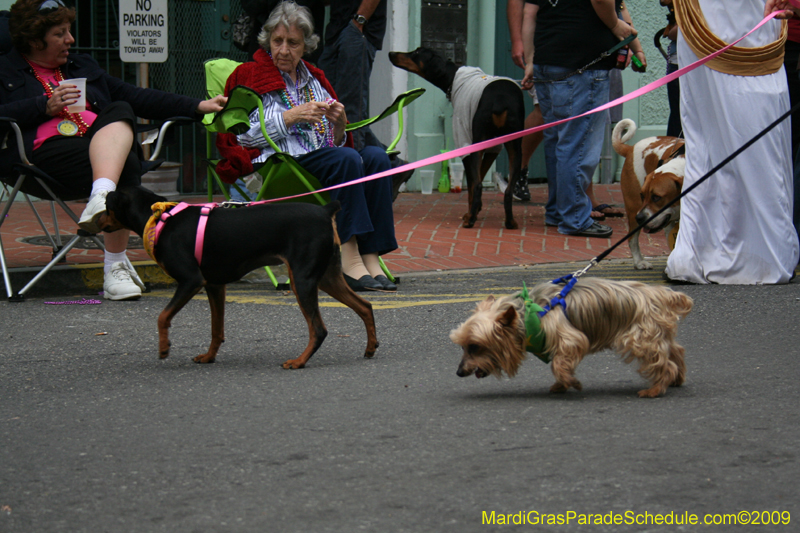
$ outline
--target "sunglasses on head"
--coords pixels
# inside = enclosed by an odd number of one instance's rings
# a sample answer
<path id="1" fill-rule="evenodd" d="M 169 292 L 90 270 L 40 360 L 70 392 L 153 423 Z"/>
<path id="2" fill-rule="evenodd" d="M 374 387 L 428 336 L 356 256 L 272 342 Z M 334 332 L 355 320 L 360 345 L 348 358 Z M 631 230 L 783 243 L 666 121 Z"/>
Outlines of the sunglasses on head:
<path id="1" fill-rule="evenodd" d="M 61 8 L 66 6 L 62 0 L 45 0 L 39 7 L 38 11 L 43 14 L 48 14 Z"/>

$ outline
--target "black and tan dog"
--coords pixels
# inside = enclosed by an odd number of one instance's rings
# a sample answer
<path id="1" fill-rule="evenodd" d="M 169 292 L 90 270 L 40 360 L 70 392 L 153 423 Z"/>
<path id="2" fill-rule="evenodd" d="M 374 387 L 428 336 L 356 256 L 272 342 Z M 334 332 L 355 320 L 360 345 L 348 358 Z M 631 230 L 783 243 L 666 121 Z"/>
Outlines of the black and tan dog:
<path id="1" fill-rule="evenodd" d="M 320 315 L 318 293 L 319 288 L 355 311 L 366 325 L 368 339 L 365 357 L 372 357 L 378 346 L 372 306 L 348 287 L 341 269 L 340 244 L 333 217 L 341 205 L 335 201 L 323 207 L 301 203 L 263 204 L 233 208 L 216 208 L 209 211 L 202 243 L 201 260 L 197 261 L 195 247 L 202 206 L 189 206 L 168 219 L 161 230 L 153 254 L 155 260 L 178 284 L 176 293 L 158 317 L 159 353 L 162 359 L 169 355 L 170 344 L 168 333 L 173 318 L 194 295 L 205 287 L 211 309 L 212 337 L 208 352 L 193 358 L 196 363 L 213 363 L 224 337 L 224 313 L 226 284 L 236 281 L 254 269 L 267 265 L 286 264 L 292 289 L 308 325 L 310 338 L 307 346 L 299 357 L 282 363 L 284 368 L 301 369 L 324 342 L 327 331 Z M 153 213 L 153 205 L 167 200 L 141 187 L 128 187 L 109 193 L 106 200 L 106 210 L 97 223 L 106 232 L 128 228 L 144 238 L 145 229 Z"/>
<path id="2" fill-rule="evenodd" d="M 389 58 L 393 65 L 418 75 L 443 90 L 454 105 L 453 127 L 457 148 L 463 147 L 459 141 L 459 110 L 462 106 L 470 111 L 462 116 L 471 116 L 471 123 L 462 125 L 471 139 L 465 144 L 472 144 L 521 131 L 524 127 L 525 112 L 522 89 L 511 79 L 488 76 L 474 67 L 459 67 L 450 60 L 446 60 L 428 48 L 421 47 L 411 52 L 389 52 Z M 472 228 L 482 207 L 482 181 L 502 148 L 498 148 L 475 152 L 463 158 L 465 175 L 467 180 L 469 211 L 463 215 L 463 227 Z M 504 143 L 509 158 L 510 178 L 504 195 L 505 227 L 509 229 L 518 229 L 512 210 L 513 192 L 521 171 L 521 138 Z M 457 74 L 466 78 L 469 71 L 472 78 L 483 78 L 485 84 L 458 83 Z M 475 94 L 471 91 L 483 91 Z M 454 89 L 454 79 L 457 83 Z"/>

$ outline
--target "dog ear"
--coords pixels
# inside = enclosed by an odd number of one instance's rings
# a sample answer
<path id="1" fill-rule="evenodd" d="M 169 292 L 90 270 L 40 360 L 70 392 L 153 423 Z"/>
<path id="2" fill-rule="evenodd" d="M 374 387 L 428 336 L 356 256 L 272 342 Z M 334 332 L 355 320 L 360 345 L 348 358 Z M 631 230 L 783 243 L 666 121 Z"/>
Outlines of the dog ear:
<path id="1" fill-rule="evenodd" d="M 509 306 L 507 310 L 498 317 L 497 322 L 503 327 L 510 327 L 514 325 L 517 319 L 518 314 L 516 310 L 513 306 Z"/>

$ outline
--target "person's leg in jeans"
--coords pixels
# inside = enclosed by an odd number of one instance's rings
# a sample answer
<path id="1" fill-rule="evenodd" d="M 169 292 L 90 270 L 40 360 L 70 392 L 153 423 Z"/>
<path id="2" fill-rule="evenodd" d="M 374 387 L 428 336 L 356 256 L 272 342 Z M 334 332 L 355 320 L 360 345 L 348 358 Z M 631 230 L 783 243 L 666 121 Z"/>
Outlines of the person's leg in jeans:
<path id="1" fill-rule="evenodd" d="M 353 24 L 348 24 L 339 35 L 333 45 L 325 48 L 319 62 L 322 69 L 335 90 L 338 100 L 344 105 L 349 122 L 355 122 L 369 118 L 369 82 L 376 50 Z M 354 132 L 354 141 L 356 150 L 360 150 L 365 146 L 383 146 L 367 126 Z"/>
<path id="2" fill-rule="evenodd" d="M 548 198 L 545 210 L 545 225 L 558 226 L 561 219 L 557 209 L 558 173 L 558 167 L 556 153 L 558 138 L 558 127 L 553 127 L 543 130 L 543 137 L 548 188 Z M 554 122 L 553 107 L 551 95 L 552 83 L 536 83 L 536 91 L 544 124 Z M 545 73 L 535 66 L 535 78 L 542 81 Z"/>
<path id="3" fill-rule="evenodd" d="M 559 232 L 565 234 L 577 233 L 587 229 L 594 223 L 591 217 L 591 202 L 586 192 L 601 155 L 607 112 L 601 112 L 567 122 L 556 128 L 555 161 L 548 161 L 548 183 L 551 183 L 551 167 L 556 165 L 555 190 L 550 191 L 559 225 Z M 545 97 L 540 92 L 539 97 L 545 122 L 573 117 L 608 102 L 609 86 L 608 71 L 597 70 L 576 74 L 562 81 L 536 84 L 549 86 L 549 94 Z M 535 78 L 543 80 L 556 79 L 570 73 L 570 69 L 546 66 L 535 66 Z M 545 110 L 545 98 L 547 99 L 547 110 Z M 548 134 L 545 139 L 548 143 Z"/>

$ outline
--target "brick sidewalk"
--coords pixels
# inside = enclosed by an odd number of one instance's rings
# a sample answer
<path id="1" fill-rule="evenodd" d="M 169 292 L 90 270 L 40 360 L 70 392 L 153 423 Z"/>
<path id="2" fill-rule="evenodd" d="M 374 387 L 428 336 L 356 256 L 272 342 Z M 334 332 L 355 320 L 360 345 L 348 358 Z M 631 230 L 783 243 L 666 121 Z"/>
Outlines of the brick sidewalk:
<path id="1" fill-rule="evenodd" d="M 544 225 L 544 204 L 547 192 L 546 185 L 532 185 L 531 190 L 532 200 L 527 203 L 514 202 L 514 215 L 520 227 L 516 230 L 506 230 L 503 226 L 502 195 L 496 191 L 483 191 L 483 208 L 474 227 L 469 229 L 461 227 L 461 216 L 467 211 L 467 193 L 402 193 L 394 204 L 396 234 L 400 249 L 383 257 L 387 265 L 395 273 L 581 261 L 594 257 L 627 233 L 627 224 L 624 218 L 607 218 L 604 223 L 614 228 L 614 235 L 609 239 L 567 237 Z M 50 258 L 50 247 L 25 243 L 23 239 L 43 235 L 31 211 L 24 202 L 16 202 L 0 229 L 9 268 L 43 266 Z M 667 255 L 668 250 L 663 233 L 652 235 L 642 235 L 640 241 L 643 255 L 647 257 Z M 90 265 L 102 262 L 102 253 L 97 250 L 75 249 L 67 255 L 67 265 Z M 619 184 L 594 186 L 598 201 L 610 204 L 623 205 Z M 75 224 L 57 208 L 61 234 L 72 234 L 75 230 Z M 149 261 L 143 249 L 129 249 L 129 256 L 132 261 Z M 631 258 L 627 244 L 622 244 L 609 258 Z M 50 219 L 49 204 L 37 201 L 36 206 L 47 223 Z M 181 199 L 199 204 L 206 200 L 201 196 Z M 79 214 L 83 205 L 75 203 L 72 208 Z"/>

